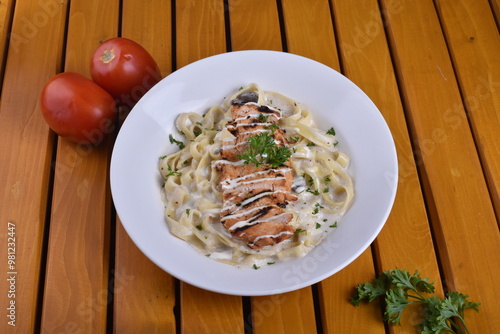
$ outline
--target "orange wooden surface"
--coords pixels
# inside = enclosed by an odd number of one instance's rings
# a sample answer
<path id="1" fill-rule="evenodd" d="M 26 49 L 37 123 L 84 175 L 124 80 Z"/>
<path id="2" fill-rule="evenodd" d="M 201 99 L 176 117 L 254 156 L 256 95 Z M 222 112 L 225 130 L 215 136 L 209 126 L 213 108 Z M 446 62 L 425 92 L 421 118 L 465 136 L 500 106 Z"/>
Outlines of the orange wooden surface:
<path id="1" fill-rule="evenodd" d="M 416 270 L 436 283 L 438 297 L 450 290 L 458 290 L 481 302 L 480 313 L 468 312 L 466 317 L 470 333 L 495 333 L 500 327 L 500 305 L 495 281 L 500 275 L 500 241 L 499 236 L 500 198 L 500 35 L 499 0 L 276 0 L 119 0 L 0 0 L 0 157 L 0 183 L 4 188 L 0 196 L 0 268 L 3 277 L 0 286 L 0 333 L 417 333 L 422 314 L 411 308 L 402 317 L 402 326 L 387 326 L 381 321 L 383 306 L 380 302 L 354 308 L 348 301 L 356 285 L 370 280 L 381 271 L 397 268 Z M 114 212 L 109 186 L 109 160 L 118 127 L 99 147 L 72 144 L 51 132 L 40 113 L 39 96 L 44 83 L 59 71 L 74 71 L 88 76 L 90 56 L 99 43 L 113 36 L 124 36 L 140 43 L 156 58 L 163 76 L 204 57 L 235 50 L 260 49 L 289 52 L 314 59 L 344 74 L 366 92 L 382 112 L 395 140 L 399 165 L 398 193 L 388 221 L 376 240 L 359 258 L 338 273 L 310 287 L 278 295 L 251 297 L 225 295 L 206 291 L 177 280 L 148 260 L 130 239 Z M 15 224 L 16 262 L 14 270 L 7 267 L 8 222 Z M 8 323 L 9 287 L 5 279 L 15 275 L 15 327 Z M 120 110 L 123 121 L 127 111 Z"/>

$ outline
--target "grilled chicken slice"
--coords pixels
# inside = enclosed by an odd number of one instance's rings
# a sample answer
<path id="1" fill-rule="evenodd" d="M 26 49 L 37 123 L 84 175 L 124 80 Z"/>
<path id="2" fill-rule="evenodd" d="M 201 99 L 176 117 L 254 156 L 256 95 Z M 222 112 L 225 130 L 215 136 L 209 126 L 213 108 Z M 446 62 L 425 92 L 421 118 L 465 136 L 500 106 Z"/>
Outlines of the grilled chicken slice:
<path id="1" fill-rule="evenodd" d="M 251 248 L 256 249 L 277 244 L 291 237 L 295 230 L 289 223 L 294 216 L 284 210 L 289 201 L 294 201 L 298 198 L 290 192 L 294 176 L 288 160 L 283 166 L 275 167 L 264 165 L 243 164 L 238 156 L 245 152 L 249 138 L 263 132 L 271 132 L 277 145 L 284 146 L 288 144 L 282 130 L 273 125 L 278 124 L 282 113 L 276 109 L 252 103 L 234 104 L 231 111 L 233 121 L 227 125 L 227 130 L 233 134 L 234 139 L 224 141 L 221 153 L 222 160 L 219 160 L 217 165 L 221 172 L 221 183 L 223 202 L 223 207 L 221 211 L 221 221 L 224 227 L 236 238 L 244 242 Z"/>

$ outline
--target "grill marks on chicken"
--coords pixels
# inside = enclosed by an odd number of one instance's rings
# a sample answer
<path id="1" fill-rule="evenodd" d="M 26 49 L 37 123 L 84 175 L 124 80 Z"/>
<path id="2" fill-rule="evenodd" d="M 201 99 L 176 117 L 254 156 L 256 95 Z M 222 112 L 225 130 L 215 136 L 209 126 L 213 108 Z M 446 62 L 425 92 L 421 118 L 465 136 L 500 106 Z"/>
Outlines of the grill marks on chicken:
<path id="1" fill-rule="evenodd" d="M 228 124 L 227 129 L 234 135 L 234 139 L 224 141 L 221 152 L 221 159 L 217 165 L 221 172 L 221 182 L 223 205 L 221 212 L 221 221 L 224 227 L 236 238 L 244 242 L 251 248 L 256 249 L 277 244 L 293 236 L 295 229 L 289 223 L 293 218 L 292 214 L 284 210 L 289 201 L 294 201 L 298 198 L 291 193 L 293 174 L 289 161 L 285 162 L 283 166 L 273 167 L 265 164 L 258 166 L 242 163 L 238 156 L 244 153 L 248 145 L 249 138 L 263 132 L 271 132 L 277 146 L 286 146 L 287 142 L 282 130 L 273 125 L 278 123 L 281 118 L 281 111 L 251 102 L 243 104 L 233 104 L 231 112 L 233 121 Z"/>

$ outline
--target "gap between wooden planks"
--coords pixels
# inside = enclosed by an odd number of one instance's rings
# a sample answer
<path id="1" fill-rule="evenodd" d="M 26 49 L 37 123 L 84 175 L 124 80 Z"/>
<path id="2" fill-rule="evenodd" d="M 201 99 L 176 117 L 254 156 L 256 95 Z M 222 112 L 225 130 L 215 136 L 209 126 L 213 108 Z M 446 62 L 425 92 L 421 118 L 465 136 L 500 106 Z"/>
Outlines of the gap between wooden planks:
<path id="1" fill-rule="evenodd" d="M 175 279 L 146 258 L 129 237 L 117 217 L 115 253 L 114 284 L 113 331 L 120 333 L 126 332 L 137 333 L 176 333 L 177 320 L 174 311 L 176 300 Z M 121 26 L 121 36 L 132 39 L 146 48 L 157 62 L 164 77 L 172 71 L 171 24 L 172 17 L 170 1 L 158 0 L 146 2 L 139 0 L 128 0 L 123 2 Z"/>
<path id="2" fill-rule="evenodd" d="M 109 270 L 109 251 L 111 208 L 108 171 L 112 140 L 109 136 L 99 147 L 78 145 L 61 138 L 58 141 L 55 165 L 54 183 L 50 221 L 50 235 L 48 249 L 41 326 L 42 331 L 51 332 L 60 331 L 105 332 L 107 324 Z M 89 77 L 91 55 L 103 39 L 116 36 L 119 10 L 119 1 L 95 1 L 79 0 L 71 2 L 69 9 L 64 71 L 76 72 Z"/>

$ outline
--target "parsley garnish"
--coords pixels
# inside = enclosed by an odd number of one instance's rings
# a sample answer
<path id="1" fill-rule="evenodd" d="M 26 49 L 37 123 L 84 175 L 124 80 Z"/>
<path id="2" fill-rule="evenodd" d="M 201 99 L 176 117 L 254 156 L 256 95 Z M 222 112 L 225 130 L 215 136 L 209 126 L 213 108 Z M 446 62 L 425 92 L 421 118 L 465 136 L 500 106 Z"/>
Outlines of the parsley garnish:
<path id="1" fill-rule="evenodd" d="M 170 133 L 169 137 L 170 143 L 178 145 L 179 149 L 183 149 L 185 146 L 185 144 L 181 141 L 176 140 Z"/>
<path id="2" fill-rule="evenodd" d="M 323 209 L 324 207 L 318 203 L 316 203 L 315 206 L 314 210 L 313 210 L 312 214 L 318 214 L 320 209 Z"/>
<path id="3" fill-rule="evenodd" d="M 171 165 L 167 165 L 169 173 L 167 174 L 165 174 L 165 178 L 169 177 L 170 176 L 181 176 L 182 174 L 183 173 L 174 170 L 169 166 Z"/>
<path id="4" fill-rule="evenodd" d="M 427 278 L 422 279 L 418 271 L 412 275 L 405 270 L 396 269 L 383 272 L 378 278 L 371 282 L 361 284 L 356 287 L 356 292 L 351 298 L 351 303 L 356 306 L 363 300 L 371 302 L 380 297 L 385 296 L 385 307 L 384 320 L 390 323 L 395 323 L 400 324 L 401 316 L 404 309 L 409 305 L 415 303 L 420 303 L 424 308 L 424 320 L 419 325 L 421 332 L 425 334 L 436 333 L 469 333 L 465 322 L 464 311 L 469 308 L 478 311 L 479 303 L 471 302 L 466 299 L 470 296 L 455 292 L 448 292 L 445 299 L 440 299 L 434 296 L 428 298 L 423 296 L 423 293 L 434 293 L 434 283 L 430 283 Z"/>
<path id="5" fill-rule="evenodd" d="M 253 269 L 257 270 L 258 268 L 259 270 L 260 266 L 258 266 L 255 264 L 253 264 Z"/>
<path id="6" fill-rule="evenodd" d="M 334 224 L 329 225 L 330 228 L 336 228 L 337 226 L 337 222 L 332 223 Z"/>
<path id="7" fill-rule="evenodd" d="M 258 121 L 263 123 L 267 122 L 270 115 L 265 115 L 261 113 L 260 112 L 258 119 Z"/>
<path id="8" fill-rule="evenodd" d="M 316 223 L 315 228 L 317 229 L 321 228 L 322 225 L 320 223 Z"/>
<path id="9" fill-rule="evenodd" d="M 244 160 L 245 164 L 253 163 L 257 167 L 263 164 L 268 164 L 275 168 L 281 166 L 291 157 L 291 152 L 289 148 L 284 146 L 278 146 L 276 145 L 273 137 L 267 132 L 262 132 L 257 135 L 250 137 L 248 143 L 248 147 L 242 155 L 238 155 L 238 158 Z"/>
<path id="10" fill-rule="evenodd" d="M 312 193 L 314 195 L 318 195 L 320 194 L 318 190 L 314 190 L 310 188 L 308 188 L 307 187 L 306 192 Z"/>
<path id="11" fill-rule="evenodd" d="M 279 125 L 277 124 L 272 124 L 268 126 L 263 127 L 265 128 L 263 129 L 270 130 L 271 132 L 275 132 L 278 128 L 279 130 Z"/>
<path id="12" fill-rule="evenodd" d="M 335 131 L 333 127 L 329 129 L 326 133 L 327 134 L 336 136 L 335 135 Z"/>

